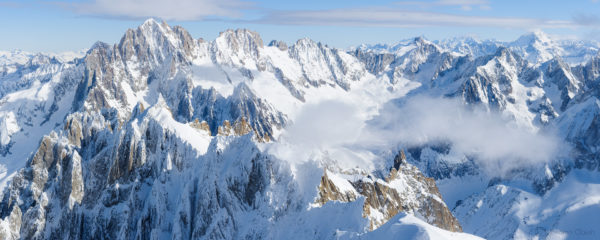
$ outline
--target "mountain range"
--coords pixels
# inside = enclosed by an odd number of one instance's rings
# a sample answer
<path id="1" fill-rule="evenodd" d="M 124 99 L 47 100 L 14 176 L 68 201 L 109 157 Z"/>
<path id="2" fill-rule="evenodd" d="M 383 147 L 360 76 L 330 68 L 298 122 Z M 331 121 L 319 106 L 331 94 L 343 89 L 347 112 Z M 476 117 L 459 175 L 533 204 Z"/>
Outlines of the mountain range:
<path id="1" fill-rule="evenodd" d="M 97 42 L 86 53 L 34 54 L 17 51 L 0 53 L 0 239 L 370 239 L 393 238 L 432 239 L 598 239 L 600 205 L 600 43 L 592 41 L 555 40 L 542 32 L 529 33 L 512 42 L 474 39 L 469 37 L 432 41 L 419 37 L 392 44 L 362 45 L 342 50 L 304 37 L 292 44 L 274 40 L 266 44 L 258 33 L 245 29 L 227 30 L 211 41 L 192 37 L 184 28 L 149 19 L 135 29 L 128 29 L 117 44 Z"/>

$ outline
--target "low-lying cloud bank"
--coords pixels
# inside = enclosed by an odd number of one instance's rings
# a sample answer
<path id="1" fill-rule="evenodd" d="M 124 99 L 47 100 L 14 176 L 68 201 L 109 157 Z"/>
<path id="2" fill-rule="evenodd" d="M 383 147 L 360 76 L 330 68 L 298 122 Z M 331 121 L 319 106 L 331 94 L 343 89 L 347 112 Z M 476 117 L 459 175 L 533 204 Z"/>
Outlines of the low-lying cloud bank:
<path id="1" fill-rule="evenodd" d="M 326 100 L 316 104 L 312 103 L 303 106 L 299 113 L 291 125 L 287 127 L 277 143 L 269 149 L 270 153 L 275 155 L 282 159 L 298 164 L 303 162 L 312 160 L 327 161 L 327 159 L 337 161 L 343 167 L 352 167 L 359 166 L 368 170 L 373 163 L 371 158 L 367 158 L 358 155 L 358 149 L 348 149 L 347 146 L 358 146 L 361 131 L 365 126 L 366 117 L 360 114 L 361 108 L 355 105 L 341 101 L 333 100 Z"/>
<path id="2" fill-rule="evenodd" d="M 503 172 L 512 169 L 547 162 L 555 158 L 562 146 L 560 139 L 551 133 L 536 132 L 519 127 L 515 123 L 505 119 L 499 113 L 487 111 L 476 107 L 468 108 L 458 100 L 417 96 L 405 99 L 400 103 L 387 105 L 381 110 L 381 115 L 371 120 L 363 133 L 373 140 L 365 144 L 384 146 L 390 143 L 408 146 L 418 146 L 434 142 L 450 142 L 454 151 L 473 156 L 480 165 L 491 170 Z"/>
<path id="3" fill-rule="evenodd" d="M 562 141 L 553 134 L 537 132 L 520 128 L 514 122 L 508 121 L 499 114 L 476 108 L 468 108 L 462 103 L 456 100 L 421 96 L 415 96 L 387 103 L 381 110 L 380 114 L 369 119 L 362 115 L 360 107 L 339 101 L 332 100 L 306 106 L 283 135 L 282 139 L 289 147 L 288 155 L 306 159 L 306 154 L 320 151 L 337 152 L 333 157 L 346 159 L 334 159 L 339 162 L 350 161 L 350 166 L 360 165 L 361 161 L 372 166 L 371 159 L 365 151 L 393 149 L 399 146 L 411 147 L 424 145 L 429 143 L 444 142 L 452 143 L 452 151 L 475 157 L 478 164 L 490 172 L 504 173 L 509 170 L 547 162 L 553 160 L 563 147 Z M 353 155 L 361 159 L 350 159 Z"/>

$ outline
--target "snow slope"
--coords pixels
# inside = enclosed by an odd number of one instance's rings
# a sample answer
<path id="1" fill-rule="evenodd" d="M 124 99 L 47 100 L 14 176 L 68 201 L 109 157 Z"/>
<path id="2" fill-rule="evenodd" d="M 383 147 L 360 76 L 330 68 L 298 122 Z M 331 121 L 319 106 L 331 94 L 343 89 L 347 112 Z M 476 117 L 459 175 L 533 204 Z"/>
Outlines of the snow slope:
<path id="1" fill-rule="evenodd" d="M 465 232 L 492 239 L 596 239 L 600 236 L 596 219 L 600 210 L 598 206 L 600 202 L 600 179 L 597 173 L 585 170 L 573 170 L 560 184 L 541 196 L 522 189 L 517 186 L 498 185 L 488 189 L 482 193 L 471 196 L 460 205 L 455 208 L 454 212 L 458 218 L 462 220 Z"/>
<path id="2" fill-rule="evenodd" d="M 389 220 L 389 222 L 372 232 L 366 234 L 359 237 L 359 239 L 407 239 L 430 240 L 438 239 L 442 240 L 459 239 L 472 239 L 474 240 L 482 238 L 468 234 L 451 232 L 432 226 L 413 216 L 401 213 Z"/>

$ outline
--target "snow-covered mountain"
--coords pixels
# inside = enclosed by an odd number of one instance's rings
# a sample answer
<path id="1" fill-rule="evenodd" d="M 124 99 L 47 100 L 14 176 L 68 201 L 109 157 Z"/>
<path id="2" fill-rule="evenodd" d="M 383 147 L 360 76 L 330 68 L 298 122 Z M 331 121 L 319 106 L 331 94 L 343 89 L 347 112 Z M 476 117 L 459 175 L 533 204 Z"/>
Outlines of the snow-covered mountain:
<path id="1" fill-rule="evenodd" d="M 593 213 L 599 210 L 597 183 L 599 165 L 597 135 L 599 60 L 597 44 L 591 42 L 555 41 L 541 33 L 528 34 L 511 43 L 463 38 L 432 42 L 420 37 L 390 45 L 360 46 L 346 52 L 305 38 L 289 46 L 276 39 L 265 45 L 258 33 L 243 29 L 223 31 L 214 41 L 193 38 L 185 29 L 150 19 L 137 28 L 128 30 L 117 44 L 95 43 L 83 56 L 69 60 L 46 54 L 2 53 L 0 79 L 0 236 L 5 239 L 374 239 L 403 236 L 420 239 L 490 239 L 571 238 L 598 238 Z"/>

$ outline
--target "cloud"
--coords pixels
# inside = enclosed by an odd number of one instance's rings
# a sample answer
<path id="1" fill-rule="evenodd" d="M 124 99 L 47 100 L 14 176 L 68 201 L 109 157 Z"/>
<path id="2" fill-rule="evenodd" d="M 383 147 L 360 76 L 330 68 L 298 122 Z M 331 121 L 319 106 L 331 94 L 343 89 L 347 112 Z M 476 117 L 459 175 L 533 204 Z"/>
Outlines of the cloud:
<path id="1" fill-rule="evenodd" d="M 498 17 L 472 16 L 423 11 L 419 11 L 405 10 L 396 8 L 370 7 L 366 8 L 337 9 L 306 11 L 274 11 L 257 20 L 251 21 L 256 23 L 298 25 L 319 25 L 342 26 L 385 27 L 416 27 L 439 26 L 478 27 L 495 27 L 525 29 L 538 28 L 566 28 L 573 27 L 572 21 L 552 20 L 545 20 L 530 18 Z"/>
<path id="2" fill-rule="evenodd" d="M 349 103 L 333 100 L 328 100 L 315 104 L 309 104 L 303 108 L 299 115 L 294 119 L 294 123 L 287 129 L 286 135 L 289 136 L 288 141 L 292 144 L 300 147 L 313 148 L 326 148 L 351 143 L 358 137 L 358 130 L 363 127 L 364 121 L 357 108 Z"/>
<path id="3" fill-rule="evenodd" d="M 300 113 L 282 135 L 277 143 L 269 150 L 272 154 L 296 164 L 312 160 L 331 162 L 344 169 L 358 166 L 364 169 L 381 169 L 386 161 L 380 153 L 396 149 L 400 146 L 405 147 L 416 147 L 443 142 L 451 144 L 453 153 L 457 156 L 473 156 L 477 164 L 493 176 L 500 176 L 512 170 L 553 161 L 563 152 L 563 142 L 553 134 L 536 132 L 518 127 L 513 121 L 505 120 L 499 113 L 486 111 L 472 106 L 468 108 L 458 100 L 416 96 L 388 102 L 376 116 L 366 116 L 360 113 L 364 110 L 361 106 L 336 100 L 330 100 L 304 106 Z"/>
<path id="4" fill-rule="evenodd" d="M 151 17 L 156 17 L 168 20 L 188 21 L 191 20 L 201 20 L 210 17 L 215 17 L 238 18 L 242 16 L 241 10 L 250 7 L 251 3 L 238 0 L 172 0 L 168 1 L 158 0 L 93 0 L 95 1 L 80 3 L 71 3 L 61 2 L 60 5 L 78 14 L 104 17 L 134 19 L 143 19 Z"/>
<path id="5" fill-rule="evenodd" d="M 431 8 L 443 6 L 445 7 L 450 6 L 459 6 L 462 10 L 469 11 L 473 9 L 473 7 L 479 7 L 480 9 L 487 10 L 491 9 L 489 0 L 439 0 L 437 1 L 430 2 L 424 1 L 400 1 L 395 3 L 396 5 L 403 6 L 413 6 L 423 8 Z"/>
<path id="6" fill-rule="evenodd" d="M 543 28 L 572 28 L 581 26 L 581 16 L 568 20 L 539 19 L 526 17 L 490 16 L 441 13 L 436 10 L 454 7 L 468 11 L 475 9 L 486 10 L 491 9 L 489 0 L 455 0 L 419 1 L 401 1 L 388 5 L 367 6 L 354 8 L 338 8 L 319 10 L 283 10 L 269 9 L 267 5 L 260 9 L 257 4 L 251 0 L 175 0 L 171 1 L 153 0 L 92 0 L 83 2 L 72 2 L 60 1 L 55 4 L 81 15 L 111 18 L 140 19 L 155 17 L 167 20 L 185 21 L 204 20 L 210 19 L 240 23 L 249 23 L 283 25 L 373 27 L 390 27 L 394 28 L 417 27 L 493 27 L 522 29 Z M 248 10 L 252 10 L 250 16 Z"/>
<path id="7" fill-rule="evenodd" d="M 381 115 L 369 121 L 368 125 L 360 139 L 364 141 L 361 145 L 382 148 L 392 148 L 396 143 L 407 147 L 420 146 L 430 143 L 447 142 L 452 145 L 453 151 L 475 157 L 478 164 L 494 174 L 503 174 L 510 170 L 541 163 L 545 163 L 555 159 L 563 144 L 555 135 L 548 133 L 538 133 L 518 127 L 514 122 L 504 120 L 500 114 L 479 109 L 469 109 L 457 100 L 417 96 L 406 99 L 399 105 L 389 104 L 381 110 Z"/>
<path id="8" fill-rule="evenodd" d="M 373 164 L 372 159 L 367 159 L 362 156 L 356 155 L 362 151 L 355 149 L 349 151 L 346 147 L 357 142 L 360 135 L 360 131 L 365 125 L 365 116 L 360 114 L 359 106 L 336 100 L 326 100 L 316 103 L 310 103 L 302 107 L 302 108 L 291 124 L 285 130 L 279 138 L 279 141 L 269 149 L 270 153 L 293 164 L 302 164 L 308 161 L 315 160 L 319 162 L 332 160 L 338 162 L 338 166 L 345 168 L 349 168 L 360 166 L 365 169 L 369 169 Z"/>

